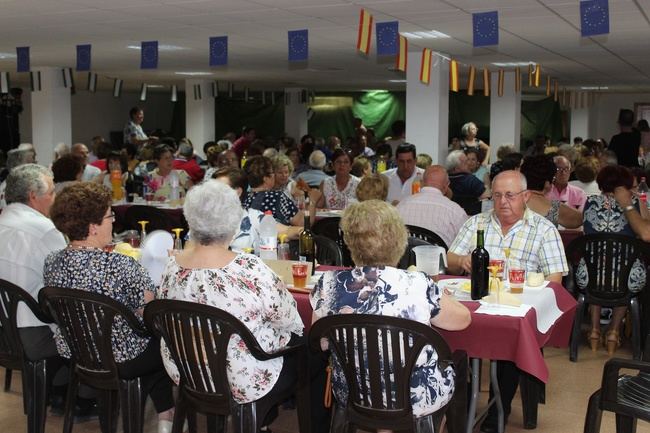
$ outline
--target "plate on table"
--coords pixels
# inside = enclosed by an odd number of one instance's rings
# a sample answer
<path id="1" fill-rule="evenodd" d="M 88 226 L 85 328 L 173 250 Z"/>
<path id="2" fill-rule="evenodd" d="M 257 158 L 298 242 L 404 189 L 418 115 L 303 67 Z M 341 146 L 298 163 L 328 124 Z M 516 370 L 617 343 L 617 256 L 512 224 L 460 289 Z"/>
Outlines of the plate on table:
<path id="1" fill-rule="evenodd" d="M 446 290 L 452 293 L 456 299 L 463 300 L 471 300 L 471 283 L 470 279 L 464 278 L 451 278 L 447 279 L 440 279 L 437 283 L 441 290 Z"/>

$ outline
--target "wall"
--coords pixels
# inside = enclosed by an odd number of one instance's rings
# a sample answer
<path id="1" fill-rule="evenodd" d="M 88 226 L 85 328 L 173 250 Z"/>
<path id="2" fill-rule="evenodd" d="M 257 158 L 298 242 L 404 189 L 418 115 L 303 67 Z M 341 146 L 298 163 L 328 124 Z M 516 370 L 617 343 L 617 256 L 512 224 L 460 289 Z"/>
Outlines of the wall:
<path id="1" fill-rule="evenodd" d="M 617 121 L 619 110 L 623 108 L 634 110 L 634 103 L 650 103 L 650 93 L 609 94 L 605 93 L 598 96 L 596 103 L 590 109 L 590 116 L 589 129 L 591 138 L 603 138 L 609 142 L 612 136 L 618 133 Z"/>

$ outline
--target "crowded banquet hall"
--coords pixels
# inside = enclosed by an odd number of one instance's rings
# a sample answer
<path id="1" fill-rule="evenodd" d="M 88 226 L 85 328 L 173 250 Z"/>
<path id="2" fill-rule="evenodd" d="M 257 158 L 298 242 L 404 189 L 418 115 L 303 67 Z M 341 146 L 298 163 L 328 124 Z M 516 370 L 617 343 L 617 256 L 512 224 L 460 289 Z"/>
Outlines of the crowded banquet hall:
<path id="1" fill-rule="evenodd" d="M 126 0 L 3 0 L 0 18 L 0 379 L 0 426 L 8 432 L 169 433 L 234 431 L 243 433 L 414 432 L 650 432 L 650 204 L 650 63 L 644 50 L 650 35 L 650 0 Z"/>

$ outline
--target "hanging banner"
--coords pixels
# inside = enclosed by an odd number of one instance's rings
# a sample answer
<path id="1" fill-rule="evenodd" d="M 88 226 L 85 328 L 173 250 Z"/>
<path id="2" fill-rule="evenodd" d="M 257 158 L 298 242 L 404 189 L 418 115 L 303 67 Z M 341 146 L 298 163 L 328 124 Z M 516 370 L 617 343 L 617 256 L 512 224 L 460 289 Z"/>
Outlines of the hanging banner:
<path id="1" fill-rule="evenodd" d="M 454 92 L 458 92 L 459 90 L 459 75 L 458 62 L 455 60 L 451 60 L 450 63 L 450 80 L 449 84 L 450 90 Z"/>
<path id="2" fill-rule="evenodd" d="M 372 15 L 364 9 L 361 9 L 360 14 L 359 24 L 358 31 L 357 50 L 367 55 L 369 54 L 371 42 L 373 19 Z"/>
<path id="3" fill-rule="evenodd" d="M 406 37 L 399 35 L 399 52 L 396 58 L 396 69 L 403 72 L 407 72 L 408 48 L 408 41 Z"/>
<path id="4" fill-rule="evenodd" d="M 505 73 L 503 69 L 499 69 L 498 74 L 498 84 L 497 93 L 499 97 L 503 97 L 504 85 L 504 81 Z"/>
<path id="5" fill-rule="evenodd" d="M 468 95 L 472 96 L 474 93 L 475 77 L 476 71 L 474 66 L 470 66 L 469 69 L 468 77 L 467 92 Z"/>
<path id="6" fill-rule="evenodd" d="M 430 82 L 431 67 L 432 59 L 432 50 L 425 47 L 422 51 L 421 63 L 420 74 L 420 81 L 423 83 L 428 85 Z"/>
<path id="7" fill-rule="evenodd" d="M 488 68 L 484 66 L 483 71 L 483 84 L 484 88 L 483 89 L 483 93 L 486 97 L 490 96 L 490 73 Z"/>

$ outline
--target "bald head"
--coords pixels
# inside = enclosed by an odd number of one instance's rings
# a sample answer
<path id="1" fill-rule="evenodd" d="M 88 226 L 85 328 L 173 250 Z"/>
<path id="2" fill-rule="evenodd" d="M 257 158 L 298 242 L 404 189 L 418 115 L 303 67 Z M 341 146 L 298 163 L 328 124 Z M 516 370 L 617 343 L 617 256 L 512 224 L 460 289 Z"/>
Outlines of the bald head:
<path id="1" fill-rule="evenodd" d="M 89 151 L 86 145 L 82 143 L 76 143 L 71 146 L 71 154 L 72 154 L 79 157 L 83 159 L 84 167 L 87 163 L 87 162 Z"/>
<path id="2" fill-rule="evenodd" d="M 446 170 L 443 166 L 439 165 L 430 165 L 425 171 L 423 177 L 423 185 L 429 187 L 434 187 L 438 189 L 444 193 L 448 187 L 449 183 L 448 175 Z"/>

